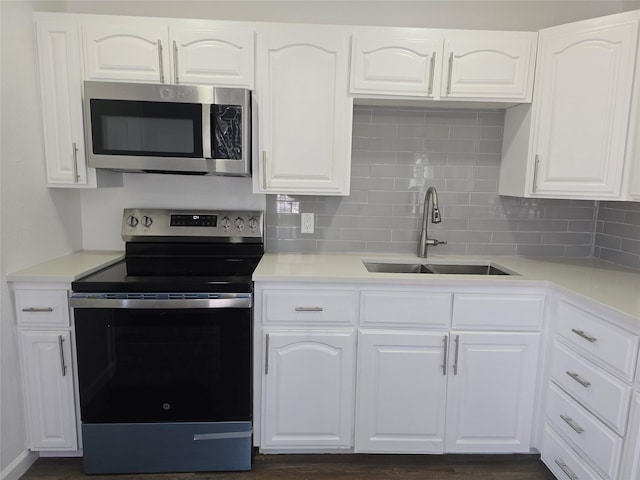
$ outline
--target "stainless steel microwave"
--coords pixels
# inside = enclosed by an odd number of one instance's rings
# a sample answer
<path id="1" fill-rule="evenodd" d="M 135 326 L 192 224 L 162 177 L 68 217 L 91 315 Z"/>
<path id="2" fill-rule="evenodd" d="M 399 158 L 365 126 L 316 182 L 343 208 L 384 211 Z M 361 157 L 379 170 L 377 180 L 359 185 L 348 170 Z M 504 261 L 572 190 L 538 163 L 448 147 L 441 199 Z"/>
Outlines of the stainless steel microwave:
<path id="1" fill-rule="evenodd" d="M 124 171 L 159 173 L 249 176 L 251 172 L 251 91 L 239 88 L 220 88 L 212 86 L 198 86 L 84 81 L 84 112 L 86 148 L 89 167 Z"/>

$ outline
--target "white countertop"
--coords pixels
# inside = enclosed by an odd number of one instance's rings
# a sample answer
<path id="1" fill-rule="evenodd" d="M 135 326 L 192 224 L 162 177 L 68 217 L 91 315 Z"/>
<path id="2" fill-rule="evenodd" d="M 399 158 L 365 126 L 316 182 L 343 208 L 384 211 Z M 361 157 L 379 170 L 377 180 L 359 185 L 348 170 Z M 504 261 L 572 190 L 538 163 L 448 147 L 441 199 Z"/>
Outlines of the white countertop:
<path id="1" fill-rule="evenodd" d="M 35 265 L 29 268 L 7 274 L 6 279 L 10 282 L 52 282 L 69 283 L 89 274 L 93 273 L 117 262 L 124 258 L 124 252 L 120 251 L 80 251 L 68 255 L 56 258 L 46 262 Z"/>
<path id="2" fill-rule="evenodd" d="M 410 284 L 466 284 L 538 285 L 542 282 L 556 285 L 599 302 L 640 320 L 640 272 L 590 258 L 485 257 L 430 256 L 427 260 L 410 255 L 358 254 L 306 254 L 266 253 L 252 276 L 254 281 L 341 282 Z M 465 275 L 370 273 L 363 265 L 362 260 L 394 263 L 492 263 L 518 275 L 501 276 Z"/>

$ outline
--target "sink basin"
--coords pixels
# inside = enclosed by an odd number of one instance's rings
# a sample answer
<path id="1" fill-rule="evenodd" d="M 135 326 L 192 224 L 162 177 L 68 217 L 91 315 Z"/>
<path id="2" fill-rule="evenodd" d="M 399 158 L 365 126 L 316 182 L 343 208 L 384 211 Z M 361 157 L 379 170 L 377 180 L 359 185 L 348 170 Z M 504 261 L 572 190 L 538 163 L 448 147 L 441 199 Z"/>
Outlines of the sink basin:
<path id="1" fill-rule="evenodd" d="M 495 266 L 486 264 L 482 265 L 474 264 L 463 264 L 459 265 L 445 264 L 430 264 L 426 266 L 434 271 L 432 273 L 447 274 L 483 275 L 511 275 L 507 272 L 506 272 Z"/>
<path id="2" fill-rule="evenodd" d="M 392 263 L 362 262 L 369 272 L 380 273 L 408 273 L 431 274 L 448 274 L 471 275 L 510 275 L 510 273 L 490 264 L 434 264 Z"/>
<path id="3" fill-rule="evenodd" d="M 385 263 L 377 263 L 363 262 L 369 272 L 384 273 L 434 273 L 428 269 L 426 265 L 419 264 Z"/>

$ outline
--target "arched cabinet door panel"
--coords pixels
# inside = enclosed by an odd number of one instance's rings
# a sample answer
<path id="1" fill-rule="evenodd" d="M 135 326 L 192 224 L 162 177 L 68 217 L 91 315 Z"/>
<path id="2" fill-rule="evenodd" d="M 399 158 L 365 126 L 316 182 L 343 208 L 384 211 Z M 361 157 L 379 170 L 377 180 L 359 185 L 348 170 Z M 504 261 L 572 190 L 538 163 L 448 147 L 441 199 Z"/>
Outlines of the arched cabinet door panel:
<path id="1" fill-rule="evenodd" d="M 284 447 L 293 448 L 315 447 L 348 448 L 352 447 L 352 428 L 354 377 L 354 359 L 355 341 L 353 331 L 278 331 L 266 330 L 264 334 L 265 369 L 263 376 L 262 448 Z"/>

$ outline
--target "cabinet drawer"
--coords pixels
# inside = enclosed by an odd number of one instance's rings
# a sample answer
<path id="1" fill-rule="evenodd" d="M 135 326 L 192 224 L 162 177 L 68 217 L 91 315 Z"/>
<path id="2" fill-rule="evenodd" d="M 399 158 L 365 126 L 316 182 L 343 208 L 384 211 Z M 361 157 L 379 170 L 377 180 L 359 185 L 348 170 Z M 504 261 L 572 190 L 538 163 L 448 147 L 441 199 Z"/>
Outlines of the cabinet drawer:
<path id="1" fill-rule="evenodd" d="M 21 326 L 45 326 L 67 327 L 70 325 L 69 318 L 68 295 L 67 290 L 15 290 L 15 296 L 18 324 Z"/>
<path id="2" fill-rule="evenodd" d="M 556 316 L 556 331 L 573 346 L 593 356 L 594 361 L 621 375 L 626 379 L 632 381 L 638 347 L 638 337 L 631 334 L 627 331 L 612 324 L 603 319 L 564 301 L 559 301 Z"/>
<path id="3" fill-rule="evenodd" d="M 529 294 L 503 294 L 472 293 L 468 294 L 454 294 L 453 328 L 460 329 L 505 330 L 540 330 L 544 304 L 544 296 Z"/>
<path id="4" fill-rule="evenodd" d="M 417 325 L 439 327 L 448 327 L 450 323 L 452 304 L 452 294 L 448 293 L 417 291 L 371 291 L 361 292 L 361 324 Z"/>
<path id="5" fill-rule="evenodd" d="M 547 408 L 547 420 L 586 456 L 597 470 L 608 478 L 616 478 L 621 454 L 622 439 L 564 393 L 555 384 L 550 384 Z"/>
<path id="6" fill-rule="evenodd" d="M 265 290 L 262 297 L 263 301 L 263 323 L 307 323 L 356 324 L 358 309 L 358 299 L 356 291 L 334 290 Z"/>
<path id="7" fill-rule="evenodd" d="M 591 470 L 579 456 L 546 424 L 543 436 L 541 451 L 541 459 L 545 463 L 558 479 L 563 480 L 572 480 L 576 479 L 585 480 L 601 480 L 601 477 Z"/>
<path id="8" fill-rule="evenodd" d="M 555 341 L 553 349 L 553 359 L 551 365 L 551 376 L 553 380 L 599 417 L 611 426 L 620 434 L 624 434 L 627 418 L 631 387 L 559 343 Z"/>

